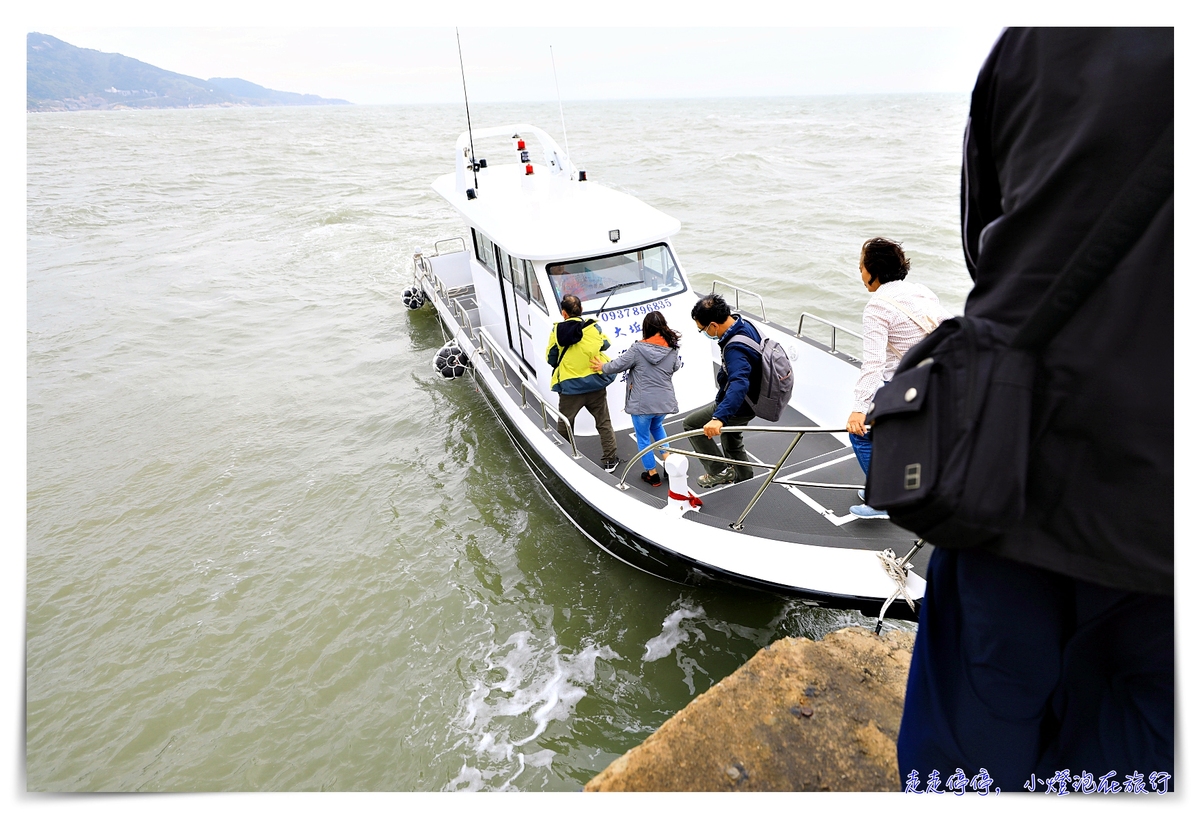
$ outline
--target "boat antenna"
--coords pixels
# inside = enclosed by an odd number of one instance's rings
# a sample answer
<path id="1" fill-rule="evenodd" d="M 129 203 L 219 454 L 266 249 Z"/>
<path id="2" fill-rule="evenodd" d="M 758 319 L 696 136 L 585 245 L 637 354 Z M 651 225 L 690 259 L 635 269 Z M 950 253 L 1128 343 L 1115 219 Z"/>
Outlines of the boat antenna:
<path id="1" fill-rule="evenodd" d="M 564 137 L 564 146 L 566 150 L 567 159 L 570 163 L 570 155 L 569 142 L 566 131 L 561 98 L 561 93 L 559 89 L 556 67 L 553 54 L 553 48 L 551 44 L 550 49 L 550 53 L 552 60 L 552 69 L 554 73 L 556 88 L 556 92 L 560 109 L 560 123 L 561 121 Z"/>
<path id="2" fill-rule="evenodd" d="M 456 26 L 456 39 L 458 43 L 458 48 L 460 60 L 460 70 L 462 74 L 464 94 L 464 103 L 466 108 L 471 154 L 471 162 L 475 189 L 478 190 L 477 168 L 474 151 L 473 138 L 469 110 L 469 104 L 465 79 L 465 69 L 463 66 L 461 44 L 458 28 Z"/>

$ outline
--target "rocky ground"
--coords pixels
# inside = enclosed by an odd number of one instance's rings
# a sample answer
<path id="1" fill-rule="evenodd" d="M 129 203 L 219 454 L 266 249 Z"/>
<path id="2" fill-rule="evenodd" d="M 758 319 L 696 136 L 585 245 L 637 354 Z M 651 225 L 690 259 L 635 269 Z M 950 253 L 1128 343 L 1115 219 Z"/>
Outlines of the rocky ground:
<path id="1" fill-rule="evenodd" d="M 895 747 L 915 633 L 895 630 L 878 636 L 868 629 L 854 627 L 833 632 L 817 642 L 807 639 L 784 638 L 761 650 L 745 665 L 677 713 L 643 743 L 622 756 L 587 784 L 584 791 L 898 791 L 900 787 Z"/>

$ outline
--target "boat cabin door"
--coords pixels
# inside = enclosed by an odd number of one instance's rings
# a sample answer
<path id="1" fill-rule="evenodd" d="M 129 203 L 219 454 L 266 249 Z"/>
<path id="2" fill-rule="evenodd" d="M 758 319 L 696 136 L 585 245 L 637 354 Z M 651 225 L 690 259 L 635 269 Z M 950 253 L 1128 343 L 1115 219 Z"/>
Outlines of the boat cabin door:
<path id="1" fill-rule="evenodd" d="M 503 252 L 497 246 L 496 255 L 500 272 L 501 291 L 509 344 L 531 374 L 534 370 L 532 362 L 537 359 L 537 350 L 532 337 L 529 320 L 529 292 L 525 268 L 521 261 Z"/>

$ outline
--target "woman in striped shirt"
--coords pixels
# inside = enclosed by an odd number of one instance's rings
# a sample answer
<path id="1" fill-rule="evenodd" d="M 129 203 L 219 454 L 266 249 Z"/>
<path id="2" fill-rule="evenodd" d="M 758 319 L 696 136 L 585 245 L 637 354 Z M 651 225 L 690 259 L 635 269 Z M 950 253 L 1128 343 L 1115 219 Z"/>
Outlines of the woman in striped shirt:
<path id="1" fill-rule="evenodd" d="M 892 377 L 902 356 L 950 315 L 941 305 L 937 296 L 924 285 L 905 280 L 911 264 L 898 243 L 882 238 L 873 238 L 864 243 L 860 255 L 860 273 L 864 285 L 872 296 L 863 312 L 863 335 L 864 359 L 854 391 L 854 405 L 846 426 L 851 443 L 864 474 L 869 470 L 871 451 L 871 435 L 863 423 L 878 388 Z M 888 519 L 888 513 L 865 504 L 850 507 L 849 512 L 863 519 Z"/>

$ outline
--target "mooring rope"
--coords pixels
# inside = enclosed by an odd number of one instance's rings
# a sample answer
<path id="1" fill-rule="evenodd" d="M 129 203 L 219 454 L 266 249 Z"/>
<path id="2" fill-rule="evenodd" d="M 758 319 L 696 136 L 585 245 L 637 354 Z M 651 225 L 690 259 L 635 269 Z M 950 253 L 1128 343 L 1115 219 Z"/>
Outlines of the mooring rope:
<path id="1" fill-rule="evenodd" d="M 892 603 L 898 598 L 902 596 L 912 612 L 916 612 L 915 604 L 907 589 L 908 569 L 912 567 L 910 560 L 925 542 L 923 539 L 917 541 L 907 555 L 901 559 L 897 558 L 893 550 L 889 548 L 876 553 L 885 572 L 897 587 L 884 603 L 877 618 L 875 633 L 880 634 L 886 612 Z"/>

